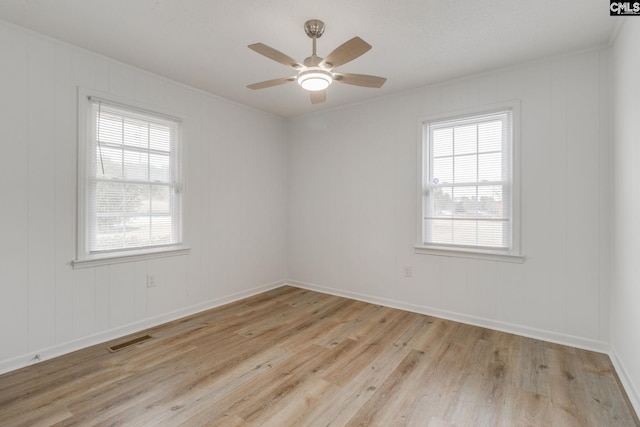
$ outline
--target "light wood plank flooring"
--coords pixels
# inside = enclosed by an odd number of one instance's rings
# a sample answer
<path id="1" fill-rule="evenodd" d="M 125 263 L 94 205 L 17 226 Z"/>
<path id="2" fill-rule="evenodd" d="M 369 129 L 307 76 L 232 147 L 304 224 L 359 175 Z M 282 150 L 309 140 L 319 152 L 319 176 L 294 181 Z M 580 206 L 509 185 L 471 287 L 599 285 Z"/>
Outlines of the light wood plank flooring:
<path id="1" fill-rule="evenodd" d="M 108 343 L 102 344 L 0 376 L 0 426 L 80 425 L 183 426 L 219 425 L 230 426 L 423 426 L 431 427 L 484 426 L 640 426 L 616 378 L 608 356 L 352 300 L 289 287 L 284 287 Z M 108 347 L 148 333 L 154 338 L 111 354 Z"/>

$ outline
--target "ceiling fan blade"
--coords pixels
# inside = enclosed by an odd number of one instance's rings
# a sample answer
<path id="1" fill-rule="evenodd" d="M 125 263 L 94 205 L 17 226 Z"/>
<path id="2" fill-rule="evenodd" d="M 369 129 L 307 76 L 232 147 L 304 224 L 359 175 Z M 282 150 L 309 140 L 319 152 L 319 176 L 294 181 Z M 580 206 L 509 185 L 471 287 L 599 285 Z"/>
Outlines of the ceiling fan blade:
<path id="1" fill-rule="evenodd" d="M 334 73 L 334 80 L 343 83 L 357 86 L 373 88 L 380 88 L 385 83 L 387 79 L 382 77 L 368 75 L 347 73 Z"/>
<path id="2" fill-rule="evenodd" d="M 359 37 L 355 37 L 341 45 L 329 54 L 321 63 L 321 65 L 331 69 L 337 67 L 355 59 L 371 49 L 372 46 Z"/>
<path id="3" fill-rule="evenodd" d="M 255 90 L 260 89 L 271 87 L 283 84 L 290 82 L 295 81 L 295 76 L 291 77 L 287 77 L 269 80 L 252 84 L 247 86 L 247 88 Z"/>
<path id="4" fill-rule="evenodd" d="M 262 55 L 273 60 L 282 64 L 290 67 L 297 70 L 302 68 L 303 66 L 295 60 L 287 55 L 275 49 L 261 43 L 256 43 L 248 46 L 249 48 Z"/>
<path id="5" fill-rule="evenodd" d="M 313 91 L 309 92 L 311 101 L 312 104 L 316 104 L 325 102 L 326 100 L 326 91 L 322 90 L 324 91 Z"/>

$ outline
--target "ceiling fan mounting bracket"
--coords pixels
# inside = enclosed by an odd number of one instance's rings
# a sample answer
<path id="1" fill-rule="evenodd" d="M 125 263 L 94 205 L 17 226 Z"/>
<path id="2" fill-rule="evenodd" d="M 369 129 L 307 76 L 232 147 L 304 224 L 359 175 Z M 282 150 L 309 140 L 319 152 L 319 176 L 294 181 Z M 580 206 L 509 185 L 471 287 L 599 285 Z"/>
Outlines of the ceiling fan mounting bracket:
<path id="1" fill-rule="evenodd" d="M 325 25 L 323 21 L 315 19 L 313 19 L 305 22 L 304 26 L 305 32 L 310 38 L 320 38 L 324 32 L 325 28 Z"/>

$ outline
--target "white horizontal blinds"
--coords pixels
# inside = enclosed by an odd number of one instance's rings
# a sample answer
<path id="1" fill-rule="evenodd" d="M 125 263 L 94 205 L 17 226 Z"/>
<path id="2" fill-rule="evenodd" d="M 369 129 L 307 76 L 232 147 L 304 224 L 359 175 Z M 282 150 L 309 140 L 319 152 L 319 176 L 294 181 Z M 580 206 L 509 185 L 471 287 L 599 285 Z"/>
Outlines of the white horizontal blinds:
<path id="1" fill-rule="evenodd" d="M 428 155 L 426 167 L 429 173 L 425 175 L 424 244 L 431 244 L 494 249 L 510 249 L 512 244 L 511 191 L 511 111 L 505 111 L 485 115 L 425 124 L 425 135 L 428 146 L 425 151 Z"/>
<path id="2" fill-rule="evenodd" d="M 166 118 L 91 99 L 91 131 L 88 176 L 88 248 L 91 253 L 169 245 L 180 243 L 180 196 L 178 160 L 178 122 Z"/>

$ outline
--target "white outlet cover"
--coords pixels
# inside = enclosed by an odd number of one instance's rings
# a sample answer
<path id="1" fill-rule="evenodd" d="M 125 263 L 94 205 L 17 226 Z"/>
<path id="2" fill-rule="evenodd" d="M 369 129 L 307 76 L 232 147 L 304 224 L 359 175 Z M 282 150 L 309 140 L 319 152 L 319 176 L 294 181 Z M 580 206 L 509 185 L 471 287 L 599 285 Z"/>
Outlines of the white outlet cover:
<path id="1" fill-rule="evenodd" d="M 404 266 L 403 269 L 403 276 L 408 278 L 412 277 L 412 267 L 410 266 Z"/>

